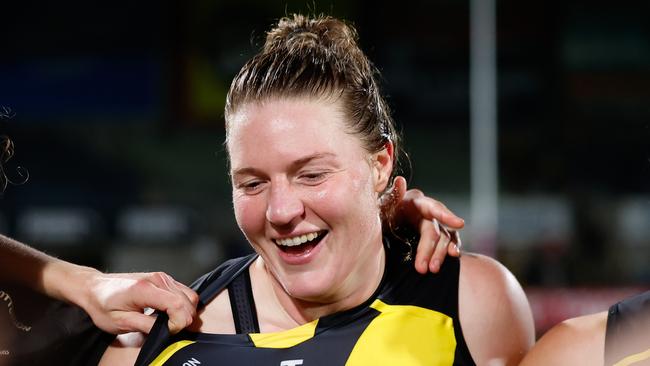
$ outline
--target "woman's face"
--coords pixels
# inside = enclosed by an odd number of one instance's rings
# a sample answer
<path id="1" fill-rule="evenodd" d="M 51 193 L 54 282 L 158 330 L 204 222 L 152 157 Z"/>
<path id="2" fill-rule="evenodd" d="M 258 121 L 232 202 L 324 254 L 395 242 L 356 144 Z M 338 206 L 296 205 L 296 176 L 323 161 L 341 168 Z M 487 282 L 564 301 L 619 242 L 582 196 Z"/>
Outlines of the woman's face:
<path id="1" fill-rule="evenodd" d="M 303 300 L 321 302 L 336 301 L 369 281 L 368 275 L 382 254 L 381 225 L 379 216 L 378 195 L 386 186 L 392 169 L 392 145 L 378 153 L 370 153 L 364 149 L 358 136 L 345 132 L 344 117 L 337 102 L 299 98 L 284 98 L 243 105 L 229 120 L 228 147 L 230 153 L 234 209 L 238 225 L 272 274 L 290 296 Z"/>

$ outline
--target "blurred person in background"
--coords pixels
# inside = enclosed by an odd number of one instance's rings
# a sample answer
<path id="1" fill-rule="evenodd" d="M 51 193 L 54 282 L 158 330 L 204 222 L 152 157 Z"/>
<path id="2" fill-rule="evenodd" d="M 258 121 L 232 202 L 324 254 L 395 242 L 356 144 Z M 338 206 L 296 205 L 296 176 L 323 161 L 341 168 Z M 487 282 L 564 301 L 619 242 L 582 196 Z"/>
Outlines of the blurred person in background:
<path id="1" fill-rule="evenodd" d="M 569 319 L 555 326 L 542 337 L 524 359 L 521 366 L 541 366 L 545 365 L 564 366 L 583 365 L 628 366 L 650 366 L 650 292 L 646 292 L 639 295 L 629 298 L 611 306 L 609 311 Z"/>

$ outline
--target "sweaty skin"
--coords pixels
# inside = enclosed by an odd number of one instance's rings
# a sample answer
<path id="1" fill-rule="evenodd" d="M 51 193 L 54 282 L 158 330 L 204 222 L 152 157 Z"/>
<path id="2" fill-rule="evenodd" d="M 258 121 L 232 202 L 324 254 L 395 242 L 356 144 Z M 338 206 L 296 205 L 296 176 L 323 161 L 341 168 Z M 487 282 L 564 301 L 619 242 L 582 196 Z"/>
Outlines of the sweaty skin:
<path id="1" fill-rule="evenodd" d="M 383 272 L 385 257 L 382 241 L 379 194 L 387 186 L 392 167 L 392 145 L 377 153 L 368 153 L 355 136 L 345 133 L 339 106 L 333 101 L 326 102 L 307 99 L 281 99 L 247 105 L 233 120 L 228 141 L 233 179 L 233 200 L 237 222 L 245 236 L 260 256 L 250 269 L 253 292 L 262 332 L 290 329 L 327 314 L 351 308 L 366 300 L 376 289 Z M 531 312 L 522 289 L 510 272 L 497 262 L 484 256 L 466 255 L 461 258 L 459 293 L 460 322 L 472 356 L 479 365 L 517 365 L 532 345 L 534 332 Z M 232 334 L 234 330 L 227 291 L 224 291 L 201 312 L 192 330 L 204 332 Z M 103 365 L 132 363 L 138 352 L 137 342 L 130 344 L 121 339 L 106 352 L 102 361 Z M 319 242 L 292 249 L 288 248 L 287 240 L 318 232 Z M 264 146 L 264 154 L 259 154 L 259 146 Z"/>
<path id="2" fill-rule="evenodd" d="M 542 366 L 546 365 L 563 366 L 585 365 L 596 366 L 604 365 L 604 357 L 605 335 L 607 323 L 607 312 L 599 313 L 566 320 L 555 326 L 544 335 L 522 361 L 521 366 Z"/>

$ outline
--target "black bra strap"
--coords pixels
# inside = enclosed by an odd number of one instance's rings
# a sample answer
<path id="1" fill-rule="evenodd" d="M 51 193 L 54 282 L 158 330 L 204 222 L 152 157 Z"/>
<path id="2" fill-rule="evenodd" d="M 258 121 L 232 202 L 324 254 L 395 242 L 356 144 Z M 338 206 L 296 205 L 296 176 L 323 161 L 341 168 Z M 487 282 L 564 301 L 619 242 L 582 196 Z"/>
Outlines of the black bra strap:
<path id="1" fill-rule="evenodd" d="M 228 285 L 228 291 L 236 332 L 238 334 L 259 333 L 259 325 L 253 295 L 249 271 L 245 270 Z"/>

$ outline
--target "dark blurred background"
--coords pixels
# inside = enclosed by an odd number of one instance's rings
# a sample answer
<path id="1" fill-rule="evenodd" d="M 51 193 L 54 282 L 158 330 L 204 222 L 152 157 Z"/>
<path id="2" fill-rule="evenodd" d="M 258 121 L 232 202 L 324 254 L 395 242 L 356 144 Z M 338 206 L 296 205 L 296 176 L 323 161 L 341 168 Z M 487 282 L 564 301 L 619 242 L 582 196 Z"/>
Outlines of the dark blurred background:
<path id="1" fill-rule="evenodd" d="M 351 21 L 359 31 L 362 47 L 382 72 L 384 89 L 404 134 L 413 165 L 411 184 L 438 198 L 466 219 L 470 228 L 470 5 L 468 1 L 391 2 L 387 1 L 171 1 L 91 2 L 75 0 L 62 2 L 21 1 L 4 2 L 1 9 L 0 105 L 11 108 L 16 115 L 0 124 L 0 134 L 9 134 L 17 145 L 7 173 L 16 181 L 21 181 L 17 166 L 27 168 L 30 178 L 25 184 L 10 186 L 0 201 L 0 231 L 60 257 L 112 271 L 165 270 L 186 283 L 227 257 L 249 251 L 234 222 L 223 142 L 223 106 L 230 79 L 263 42 L 264 33 L 279 17 L 294 12 L 331 14 Z M 496 255 L 526 287 L 541 329 L 563 317 L 603 309 L 609 303 L 650 284 L 650 21 L 650 1 L 632 0 L 621 3 L 590 1 L 526 1 L 502 0 L 497 2 L 498 144 L 499 210 Z M 465 248 L 472 250 L 472 234 L 464 234 Z"/>

